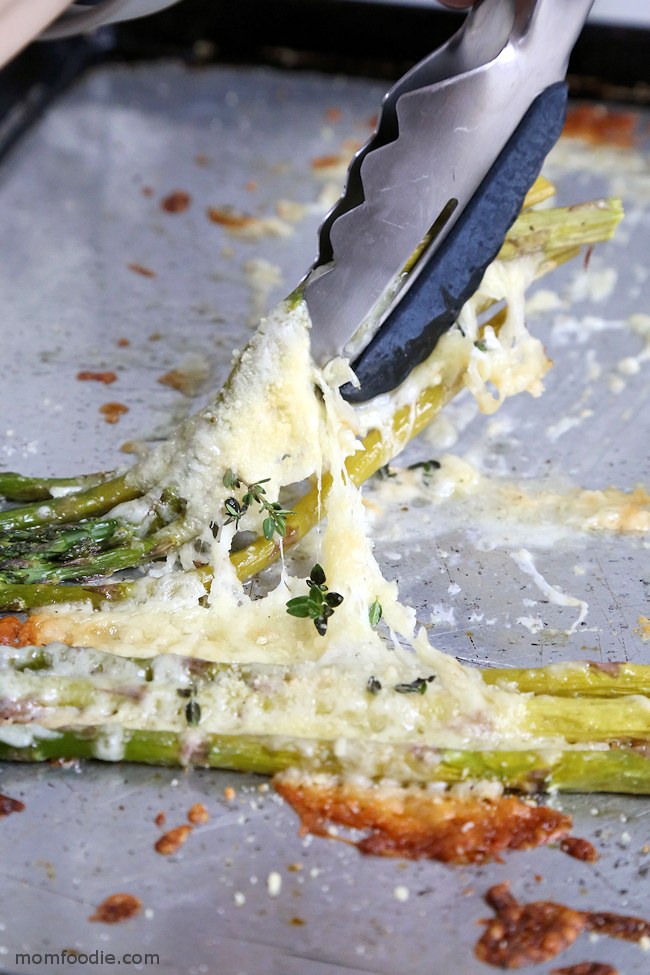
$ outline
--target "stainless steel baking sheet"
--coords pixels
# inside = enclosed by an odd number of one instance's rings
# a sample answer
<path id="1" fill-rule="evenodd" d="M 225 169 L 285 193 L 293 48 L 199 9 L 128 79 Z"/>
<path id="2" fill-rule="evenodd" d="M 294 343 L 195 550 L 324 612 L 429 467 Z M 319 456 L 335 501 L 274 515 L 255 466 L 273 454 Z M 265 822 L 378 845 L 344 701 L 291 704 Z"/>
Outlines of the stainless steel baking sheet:
<path id="1" fill-rule="evenodd" d="M 101 66 L 78 83 L 25 139 L 0 169 L 0 287 L 3 378 L 0 387 L 0 467 L 57 474 L 124 465 L 123 443 L 160 435 L 198 402 L 156 381 L 172 368 L 202 365 L 208 389 L 221 382 L 258 313 L 289 290 L 312 260 L 326 183 L 336 180 L 334 159 L 366 138 L 383 89 L 376 82 L 218 66 L 194 71 L 170 62 L 131 67 Z M 0 970 L 60 973 L 75 966 L 18 961 L 20 952 L 155 953 L 155 964 L 121 964 L 122 971 L 168 972 L 177 975 L 333 975 L 345 972 L 478 975 L 488 971 L 471 953 L 487 910 L 480 897 L 492 883 L 508 878 L 521 899 L 555 898 L 579 907 L 649 914 L 648 799 L 565 796 L 554 800 L 575 816 L 575 832 L 594 840 L 602 854 L 596 865 L 577 863 L 553 848 L 510 857 L 502 864 L 454 870 L 437 864 L 365 859 L 343 844 L 299 838 L 295 816 L 254 776 L 93 765 L 69 769 L 4 765 L 0 770 L 0 791 L 24 801 L 27 809 L 0 822 Z M 615 243 L 595 251 L 587 270 L 577 263 L 543 284 L 561 303 L 532 320 L 555 362 L 542 400 L 517 396 L 490 420 L 463 399 L 449 408 L 447 428 L 413 448 L 412 458 L 445 449 L 476 458 L 496 475 L 525 479 L 564 476 L 580 487 L 629 486 L 648 479 L 648 358 L 628 316 L 650 314 L 648 271 L 650 176 L 648 156 L 631 149 L 617 161 L 610 150 L 581 150 L 579 168 L 552 166 L 564 203 L 608 192 L 622 192 L 630 214 Z M 452 525 L 443 532 L 423 509 L 418 517 L 376 527 L 378 558 L 429 627 L 434 643 L 468 661 L 534 665 L 567 658 L 650 661 L 637 621 L 646 610 L 650 564 L 646 540 L 631 537 L 576 534 L 549 547 L 504 527 L 498 538 Z M 300 203 L 281 233 L 243 241 L 207 219 L 206 208 L 228 205 L 248 214 L 274 217 L 279 199 Z M 650 956 L 633 944 L 584 938 L 560 958 L 565 965 L 588 959 L 615 962 L 622 975 L 644 975 Z M 165 811 L 168 826 L 179 825 L 194 801 L 205 803 L 211 817 L 171 859 L 154 853 L 156 813 Z M 547 583 L 589 604 L 584 626 L 572 627 L 579 609 L 553 604 L 512 558 L 512 550 L 529 546 Z M 87 920 L 107 895 L 126 890 L 143 900 L 144 914 L 113 928 Z M 159 201 L 179 188 L 192 196 L 186 212 L 166 213 Z M 114 370 L 119 378 L 110 386 L 75 379 L 80 369 Z M 98 408 L 116 400 L 130 409 L 112 426 Z M 282 877 L 278 896 L 269 895 L 269 874 Z M 116 967 L 99 961 L 86 970 L 105 974 Z M 539 616 L 540 630 L 519 621 Z M 523 972 L 549 972 L 550 964 Z M 133 263 L 156 275 L 135 273 Z"/>

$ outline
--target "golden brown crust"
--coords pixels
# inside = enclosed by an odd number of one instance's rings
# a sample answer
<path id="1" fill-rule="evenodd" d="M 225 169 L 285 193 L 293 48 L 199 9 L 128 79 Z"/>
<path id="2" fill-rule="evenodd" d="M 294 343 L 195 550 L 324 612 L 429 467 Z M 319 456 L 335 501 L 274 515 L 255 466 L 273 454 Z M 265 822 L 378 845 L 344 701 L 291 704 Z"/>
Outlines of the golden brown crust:
<path id="1" fill-rule="evenodd" d="M 153 278 L 157 276 L 154 270 L 137 262 L 132 262 L 127 265 L 128 269 L 137 274 L 144 277 Z"/>
<path id="2" fill-rule="evenodd" d="M 141 910 L 141 901 L 132 895 L 127 893 L 117 893 L 106 898 L 97 908 L 95 913 L 89 917 L 89 921 L 94 921 L 112 924 L 125 921 L 139 914 Z"/>
<path id="3" fill-rule="evenodd" d="M 0 818 L 7 816 L 13 813 L 24 811 L 25 805 L 22 801 L 13 799 L 13 798 L 0 794 Z"/>
<path id="4" fill-rule="evenodd" d="M 503 969 L 514 969 L 551 960 L 572 944 L 583 931 L 592 931 L 618 938 L 637 942 L 650 935 L 650 923 L 640 918 L 603 912 L 577 911 L 562 904 L 549 901 L 539 901 L 528 904 L 520 904 L 510 892 L 508 881 L 489 888 L 485 900 L 495 910 L 496 917 L 484 922 L 487 928 L 476 945 L 475 954 L 481 961 Z M 587 962 L 567 968 L 555 970 L 555 975 L 616 975 L 615 969 L 595 962 Z"/>
<path id="5" fill-rule="evenodd" d="M 583 962 L 578 964 L 552 970 L 548 975 L 619 975 L 618 970 L 611 965 L 606 963 L 592 962 Z"/>
<path id="6" fill-rule="evenodd" d="M 194 825 L 201 825 L 207 823 L 209 820 L 209 814 L 207 808 L 201 803 L 197 802 L 188 810 L 187 815 L 188 821 Z"/>
<path id="7" fill-rule="evenodd" d="M 549 901 L 542 901 L 521 905 L 510 892 L 508 882 L 491 887 L 486 896 L 486 901 L 495 910 L 496 918 L 486 922 L 486 929 L 476 945 L 475 952 L 478 959 L 488 964 L 505 969 L 513 969 L 533 964 L 539 964 L 554 958 L 573 943 L 586 927 L 586 918 L 583 913 Z"/>
<path id="8" fill-rule="evenodd" d="M 191 203 L 191 197 L 189 193 L 183 190 L 174 190 L 162 199 L 160 205 L 162 210 L 168 213 L 178 213 L 186 211 Z"/>
<path id="9" fill-rule="evenodd" d="M 311 168 L 315 170 L 325 170 L 339 167 L 342 164 L 343 160 L 339 154 L 329 154 L 317 157 L 316 157 L 310 161 Z"/>
<path id="10" fill-rule="evenodd" d="M 154 845 L 156 852 L 166 856 L 175 853 L 186 841 L 193 829 L 191 825 L 184 825 L 186 824 L 171 829 L 165 833 L 158 839 Z"/>
<path id="11" fill-rule="evenodd" d="M 613 110 L 601 105 L 580 105 L 569 110 L 564 129 L 564 134 L 571 137 L 579 138 L 593 145 L 608 145 L 620 148 L 630 148 L 637 142 L 636 133 L 638 122 L 638 115 L 632 111 Z"/>
<path id="12" fill-rule="evenodd" d="M 11 646 L 18 646 L 17 641 L 21 632 L 22 624 L 20 620 L 14 616 L 7 616 L 0 618 L 0 645 Z"/>
<path id="13" fill-rule="evenodd" d="M 597 850 L 591 842 L 583 838 L 575 837 L 572 836 L 563 838 L 560 844 L 560 850 L 570 856 L 581 861 L 592 863 L 597 861 L 599 856 Z"/>
<path id="14" fill-rule="evenodd" d="M 103 415 L 105 422 L 109 424 L 115 424 L 119 421 L 120 417 L 130 411 L 127 405 L 115 401 L 111 401 L 101 405 L 99 408 L 99 412 Z"/>
<path id="15" fill-rule="evenodd" d="M 229 207 L 210 207 L 207 211 L 208 218 L 211 222 L 216 223 L 230 229 L 242 229 L 254 222 L 255 218 L 246 214 L 240 213 Z"/>
<path id="16" fill-rule="evenodd" d="M 38 628 L 34 617 L 29 618 L 23 622 L 18 617 L 12 616 L 0 617 L 0 645 L 19 647 L 35 645 L 35 646 L 42 645 L 45 641 L 41 640 L 38 635 Z"/>
<path id="17" fill-rule="evenodd" d="M 114 371 L 110 370 L 97 371 L 93 370 L 83 370 L 78 372 L 76 378 L 80 381 L 91 381 L 100 382 L 106 385 L 110 385 L 118 379 L 117 375 Z"/>
<path id="18" fill-rule="evenodd" d="M 183 370 L 178 368 L 174 368 L 158 377 L 157 382 L 187 395 L 191 395 L 191 390 L 192 380 L 188 378 L 188 374 Z"/>
<path id="19" fill-rule="evenodd" d="M 594 912 L 587 914 L 588 927 L 591 931 L 617 938 L 635 942 L 639 942 L 643 938 L 650 938 L 650 922 L 637 917 L 616 914 L 611 912 Z"/>
<path id="20" fill-rule="evenodd" d="M 328 826 L 332 823 L 368 831 L 367 835 L 355 844 L 361 852 L 375 855 L 433 859 L 448 863 L 478 863 L 497 858 L 503 851 L 529 849 L 559 840 L 567 835 L 571 826 L 570 818 L 555 810 L 534 805 L 514 797 L 503 797 L 496 799 L 462 798 L 447 794 L 439 795 L 419 789 L 401 789 L 396 787 L 366 786 L 281 775 L 273 779 L 276 790 L 290 803 L 301 818 L 301 832 L 329 836 Z"/>

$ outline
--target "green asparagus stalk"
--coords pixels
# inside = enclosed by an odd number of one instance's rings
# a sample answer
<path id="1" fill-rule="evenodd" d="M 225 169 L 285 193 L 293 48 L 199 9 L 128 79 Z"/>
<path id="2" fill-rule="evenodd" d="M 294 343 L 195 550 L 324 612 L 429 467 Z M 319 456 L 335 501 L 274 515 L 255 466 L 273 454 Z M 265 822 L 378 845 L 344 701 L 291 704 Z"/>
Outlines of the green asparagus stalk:
<path id="1" fill-rule="evenodd" d="M 195 535 L 195 530 L 188 521 L 183 519 L 184 503 L 169 492 L 164 492 L 151 509 L 147 518 L 139 527 L 116 519 L 83 519 L 71 527 L 66 524 L 45 526 L 34 525 L 19 529 L 4 537 L 0 536 L 0 585 L 51 583 L 105 576 L 140 564 L 147 558 L 152 559 L 161 557 Z"/>
<path id="2" fill-rule="evenodd" d="M 616 198 L 567 207 L 526 211 L 517 218 L 508 233 L 499 255 L 501 260 L 510 260 L 526 254 L 543 253 L 549 261 L 564 251 L 610 239 L 623 216 L 622 202 Z"/>
<path id="3" fill-rule="evenodd" d="M 603 699 L 614 699 L 632 694 L 650 699 L 650 665 L 613 662 L 606 664 L 570 661 L 537 668 L 478 668 L 485 684 L 523 693 L 559 697 L 597 697 Z M 0 669 L 49 671 L 56 677 L 61 665 L 75 665 L 90 673 L 101 673 L 122 682 L 126 666 L 140 679 L 150 681 L 154 679 L 153 659 L 118 655 L 90 648 L 75 648 L 57 645 L 53 647 L 33 646 L 4 646 L 0 652 Z M 189 682 L 210 683 L 219 677 L 237 675 L 248 681 L 274 674 L 290 675 L 291 668 L 284 665 L 257 663 L 243 664 L 192 658 L 177 658 L 182 678 Z"/>
<path id="4" fill-rule="evenodd" d="M 551 741 L 559 736 L 572 744 L 630 740 L 639 741 L 650 740 L 650 701 L 637 693 L 614 698 L 580 697 L 576 698 L 558 697 L 547 694 L 534 694 L 524 698 L 522 724 L 528 735 Z M 62 707 L 74 707 L 80 712 L 92 707 L 99 708 L 102 713 L 111 714 L 121 698 L 140 700 L 146 694 L 160 702 L 160 709 L 175 701 L 176 685 L 156 679 L 146 680 L 122 673 L 116 679 L 105 669 L 79 672 L 79 655 L 75 663 L 75 677 L 54 675 L 44 667 L 35 671 L 25 668 L 15 674 L 12 693 L 19 696 L 22 707 L 33 713 L 50 712 Z M 258 698 L 268 695 L 268 707 L 272 708 L 278 672 L 282 674 L 284 688 L 290 687 L 295 679 L 300 680 L 303 671 L 287 667 L 278 669 L 258 664 L 242 670 L 235 666 L 221 668 L 221 676 L 229 674 L 229 688 L 240 684 L 244 697 L 254 690 Z M 443 696 L 434 696 L 432 700 L 420 702 L 428 724 L 443 725 L 448 715 L 447 702 Z M 316 667 L 309 676 L 314 698 L 318 699 L 322 679 L 325 690 L 330 676 Z M 200 703 L 202 687 L 211 712 L 215 709 L 210 692 L 213 685 L 193 679 L 196 698 Z M 363 699 L 365 685 L 356 691 Z M 381 694 L 397 693 L 386 687 Z M 268 692 L 259 690 L 259 686 L 271 688 Z M 176 701 L 179 714 L 182 706 Z"/>
<path id="5" fill-rule="evenodd" d="M 524 702 L 524 724 L 527 734 L 536 739 L 552 741 L 560 738 L 571 744 L 595 745 L 603 743 L 629 741 L 650 743 L 650 703 L 646 697 L 632 695 L 616 699 L 554 697 L 549 695 L 533 695 Z M 30 713 L 45 712 L 49 715 L 60 708 L 66 707 L 78 710 L 82 718 L 84 709 L 97 708 L 103 714 L 114 714 L 123 699 L 139 700 L 144 694 L 155 697 L 156 701 L 171 702 L 175 701 L 176 685 L 157 681 L 150 682 L 131 680 L 127 683 L 108 680 L 102 674 L 91 677 L 48 677 L 37 671 L 23 681 L 16 681 L 25 685 L 19 704 Z M 440 700 L 440 706 L 427 707 L 426 719 L 432 728 L 443 726 L 447 716 L 446 701 Z M 248 694 L 258 686 L 254 680 L 264 676 L 264 667 L 251 668 L 249 679 L 242 677 L 241 681 Z M 318 697 L 320 674 L 313 671 L 313 694 Z M 196 690 L 196 701 L 201 702 L 200 685 Z M 268 708 L 273 709 L 272 695 L 268 701 Z M 291 681 L 291 673 L 287 672 L 284 680 Z M 182 709 L 182 703 L 177 703 L 178 715 Z M 263 696 L 258 689 L 256 695 Z"/>
<path id="6" fill-rule="evenodd" d="M 341 757 L 341 743 L 269 736 L 211 734 L 198 736 L 195 732 L 127 729 L 101 725 L 82 727 L 62 727 L 55 733 L 33 726 L 24 745 L 3 740 L 0 728 L 0 760 L 23 762 L 84 759 L 112 760 L 106 744 L 114 731 L 119 733 L 118 747 L 113 745 L 115 760 L 153 765 L 215 768 L 271 775 L 291 768 L 313 773 L 345 774 L 363 754 L 363 766 L 374 780 L 388 778 L 409 783 L 443 782 L 448 784 L 480 780 L 500 782 L 504 787 L 528 793 L 548 791 L 620 793 L 650 795 L 650 760 L 647 751 L 612 747 L 600 751 L 580 750 L 549 751 L 532 749 L 471 751 L 415 749 L 404 745 L 384 745 L 366 741 L 349 744 L 347 757 Z"/>
<path id="7" fill-rule="evenodd" d="M 485 669 L 481 670 L 484 681 L 490 685 L 516 689 L 521 692 L 583 698 L 587 697 L 614 698 L 630 694 L 644 695 L 650 699 L 650 666 L 630 664 L 626 662 L 601 663 L 572 661 L 543 667 L 526 669 L 504 668 Z"/>
<path id="8" fill-rule="evenodd" d="M 94 487 L 114 477 L 113 472 L 105 472 L 99 473 L 57 478 L 28 477 L 15 472 L 0 472 L 0 499 L 15 502 L 30 502 L 50 499 L 56 497 L 56 491 L 63 489 L 73 491 L 78 491 Z"/>
<path id="9" fill-rule="evenodd" d="M 0 583 L 0 609 L 8 612 L 21 613 L 51 605 L 84 602 L 89 602 L 95 608 L 100 608 L 104 602 L 117 601 L 128 598 L 134 587 L 130 582 L 120 582 L 101 585 L 65 585 Z"/>
<path id="10" fill-rule="evenodd" d="M 47 529 L 36 526 L 16 531 L 9 536 L 0 538 L 0 559 L 4 560 L 0 565 L 4 565 L 7 560 L 16 559 L 34 554 L 52 558 L 71 553 L 76 554 L 81 548 L 98 545 L 113 539 L 123 526 L 115 518 L 103 520 L 85 520 L 71 526 L 57 526 Z"/>
<path id="11" fill-rule="evenodd" d="M 117 505 L 123 502 L 135 499 L 141 495 L 142 489 L 128 481 L 124 474 L 112 479 L 70 494 L 43 502 L 34 502 L 19 508 L 14 508 L 0 513 L 0 533 L 7 533 L 33 526 L 41 526 L 75 522 L 86 518 L 104 515 Z"/>

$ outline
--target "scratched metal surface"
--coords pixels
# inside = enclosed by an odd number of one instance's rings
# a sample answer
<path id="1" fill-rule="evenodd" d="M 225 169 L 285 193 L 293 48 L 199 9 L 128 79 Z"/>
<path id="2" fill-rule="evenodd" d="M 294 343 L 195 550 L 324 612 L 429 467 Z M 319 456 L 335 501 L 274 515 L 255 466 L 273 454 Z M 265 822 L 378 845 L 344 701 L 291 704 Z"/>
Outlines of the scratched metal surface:
<path id="1" fill-rule="evenodd" d="M 124 463 L 123 441 L 159 432 L 194 404 L 156 379 L 193 352 L 207 363 L 211 386 L 225 378 L 232 348 L 240 346 L 261 304 L 287 292 L 313 257 L 319 206 L 303 216 L 290 236 L 239 242 L 205 218 L 206 207 L 229 204 L 251 213 L 272 214 L 278 197 L 314 205 L 322 189 L 309 160 L 339 152 L 344 139 L 364 140 L 382 90 L 372 82 L 231 68 L 193 71 L 165 63 L 135 68 L 103 67 L 81 81 L 23 141 L 0 172 L 3 381 L 0 387 L 0 464 L 29 473 L 80 471 Z M 121 965 L 122 971 L 156 971 L 187 975 L 333 975 L 345 972 L 478 975 L 487 969 L 472 957 L 478 919 L 487 913 L 480 897 L 492 883 L 508 878 L 522 899 L 555 898 L 576 906 L 648 914 L 648 800 L 619 797 L 562 797 L 562 805 L 575 816 L 575 832 L 595 840 L 602 854 L 597 865 L 578 864 L 553 849 L 518 855 L 501 864 L 453 870 L 434 864 L 364 859 L 342 844 L 298 838 L 295 816 L 250 776 L 93 765 L 79 771 L 4 765 L 0 770 L 0 791 L 26 802 L 26 810 L 1 822 L 0 970 L 59 973 L 73 966 L 18 962 L 18 952 L 87 951 L 157 953 L 157 965 Z M 577 658 L 650 660 L 649 648 L 635 631 L 637 617 L 647 611 L 648 550 L 639 539 L 577 535 L 545 548 L 521 531 L 491 542 L 465 528 L 435 532 L 425 513 L 377 531 L 377 555 L 425 622 L 434 616 L 433 642 L 467 660 L 518 664 Z M 461 401 L 449 413 L 460 439 L 449 450 L 477 454 L 498 473 L 525 478 L 561 470 L 578 485 L 628 487 L 648 477 L 648 363 L 631 375 L 619 360 L 638 355 L 643 342 L 625 323 L 629 314 L 650 312 L 644 258 L 648 244 L 648 165 L 622 179 L 632 217 L 617 243 L 593 256 L 589 274 L 605 281 L 613 266 L 619 277 L 613 294 L 594 305 L 584 298 L 534 320 L 556 362 L 543 400 L 513 399 L 491 425 Z M 584 939 L 560 957 L 563 965 L 590 959 L 615 963 L 622 975 L 647 973 L 650 957 L 632 944 Z M 212 816 L 177 855 L 165 859 L 154 852 L 156 812 L 165 811 L 168 826 L 179 825 L 195 801 L 204 801 Z M 589 603 L 586 626 L 568 634 L 578 610 L 552 604 L 512 559 L 512 549 L 528 546 L 546 582 Z M 87 921 L 98 902 L 123 889 L 141 898 L 145 913 L 114 928 Z M 595 174 L 560 175 L 561 197 L 570 202 L 613 189 L 604 161 Z M 263 257 L 281 270 L 267 297 L 251 291 L 245 263 Z M 164 214 L 158 201 L 174 188 L 191 192 L 192 204 L 185 214 Z M 119 379 L 110 387 L 74 379 L 79 369 L 115 369 Z M 130 407 L 116 426 L 106 425 L 98 410 L 109 399 Z M 553 280 L 553 289 L 577 288 L 575 267 Z M 274 870 L 283 878 L 278 897 L 270 897 L 266 878 Z M 518 619 L 539 615 L 545 627 L 535 635 Z M 147 278 L 127 269 L 130 262 L 145 265 L 157 274 Z M 86 970 L 107 973 L 115 967 L 101 962 Z M 565 417 L 581 422 L 559 435 Z M 227 802 L 222 792 L 231 783 L 237 798 Z M 395 898 L 397 887 L 408 888 L 408 900 Z"/>

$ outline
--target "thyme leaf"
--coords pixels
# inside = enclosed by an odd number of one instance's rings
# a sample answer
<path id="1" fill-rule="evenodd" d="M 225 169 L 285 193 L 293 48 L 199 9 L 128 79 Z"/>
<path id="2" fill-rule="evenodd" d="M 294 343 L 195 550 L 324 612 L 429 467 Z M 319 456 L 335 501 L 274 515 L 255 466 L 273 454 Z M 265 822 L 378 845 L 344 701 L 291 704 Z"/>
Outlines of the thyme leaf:
<path id="1" fill-rule="evenodd" d="M 324 569 L 319 564 L 315 564 L 312 569 L 307 584 L 309 591 L 308 595 L 294 597 L 287 601 L 286 610 L 288 614 L 298 618 L 309 618 L 313 620 L 315 627 L 320 635 L 324 636 L 327 630 L 327 621 L 333 615 L 334 611 L 343 601 L 343 596 L 338 593 L 328 591 Z"/>
<path id="2" fill-rule="evenodd" d="M 413 693 L 424 694 L 427 689 L 427 685 L 435 680 L 435 675 L 432 675 L 426 678 L 418 677 L 409 683 L 400 683 L 394 686 L 394 690 L 399 693 Z"/>
<path id="3" fill-rule="evenodd" d="M 238 489 L 240 486 L 240 481 L 236 474 L 229 467 L 226 471 L 223 477 L 223 482 L 224 486 L 228 489 Z"/>
<path id="4" fill-rule="evenodd" d="M 199 724 L 201 717 L 201 708 L 197 700 L 193 696 L 188 702 L 185 708 L 185 715 L 188 726 L 194 727 Z"/>
<path id="5" fill-rule="evenodd" d="M 319 586 L 324 586 L 326 582 L 326 578 L 324 570 L 320 564 L 316 563 L 313 567 L 310 573 L 310 580 L 314 585 Z"/>
<path id="6" fill-rule="evenodd" d="M 376 598 L 370 606 L 368 613 L 369 623 L 372 628 L 376 627 L 382 618 L 382 606 Z"/>
<path id="7" fill-rule="evenodd" d="M 414 470 L 421 469 L 425 472 L 432 472 L 441 468 L 441 463 L 435 459 L 428 459 L 428 460 L 416 462 L 408 466 L 408 470 Z"/>

